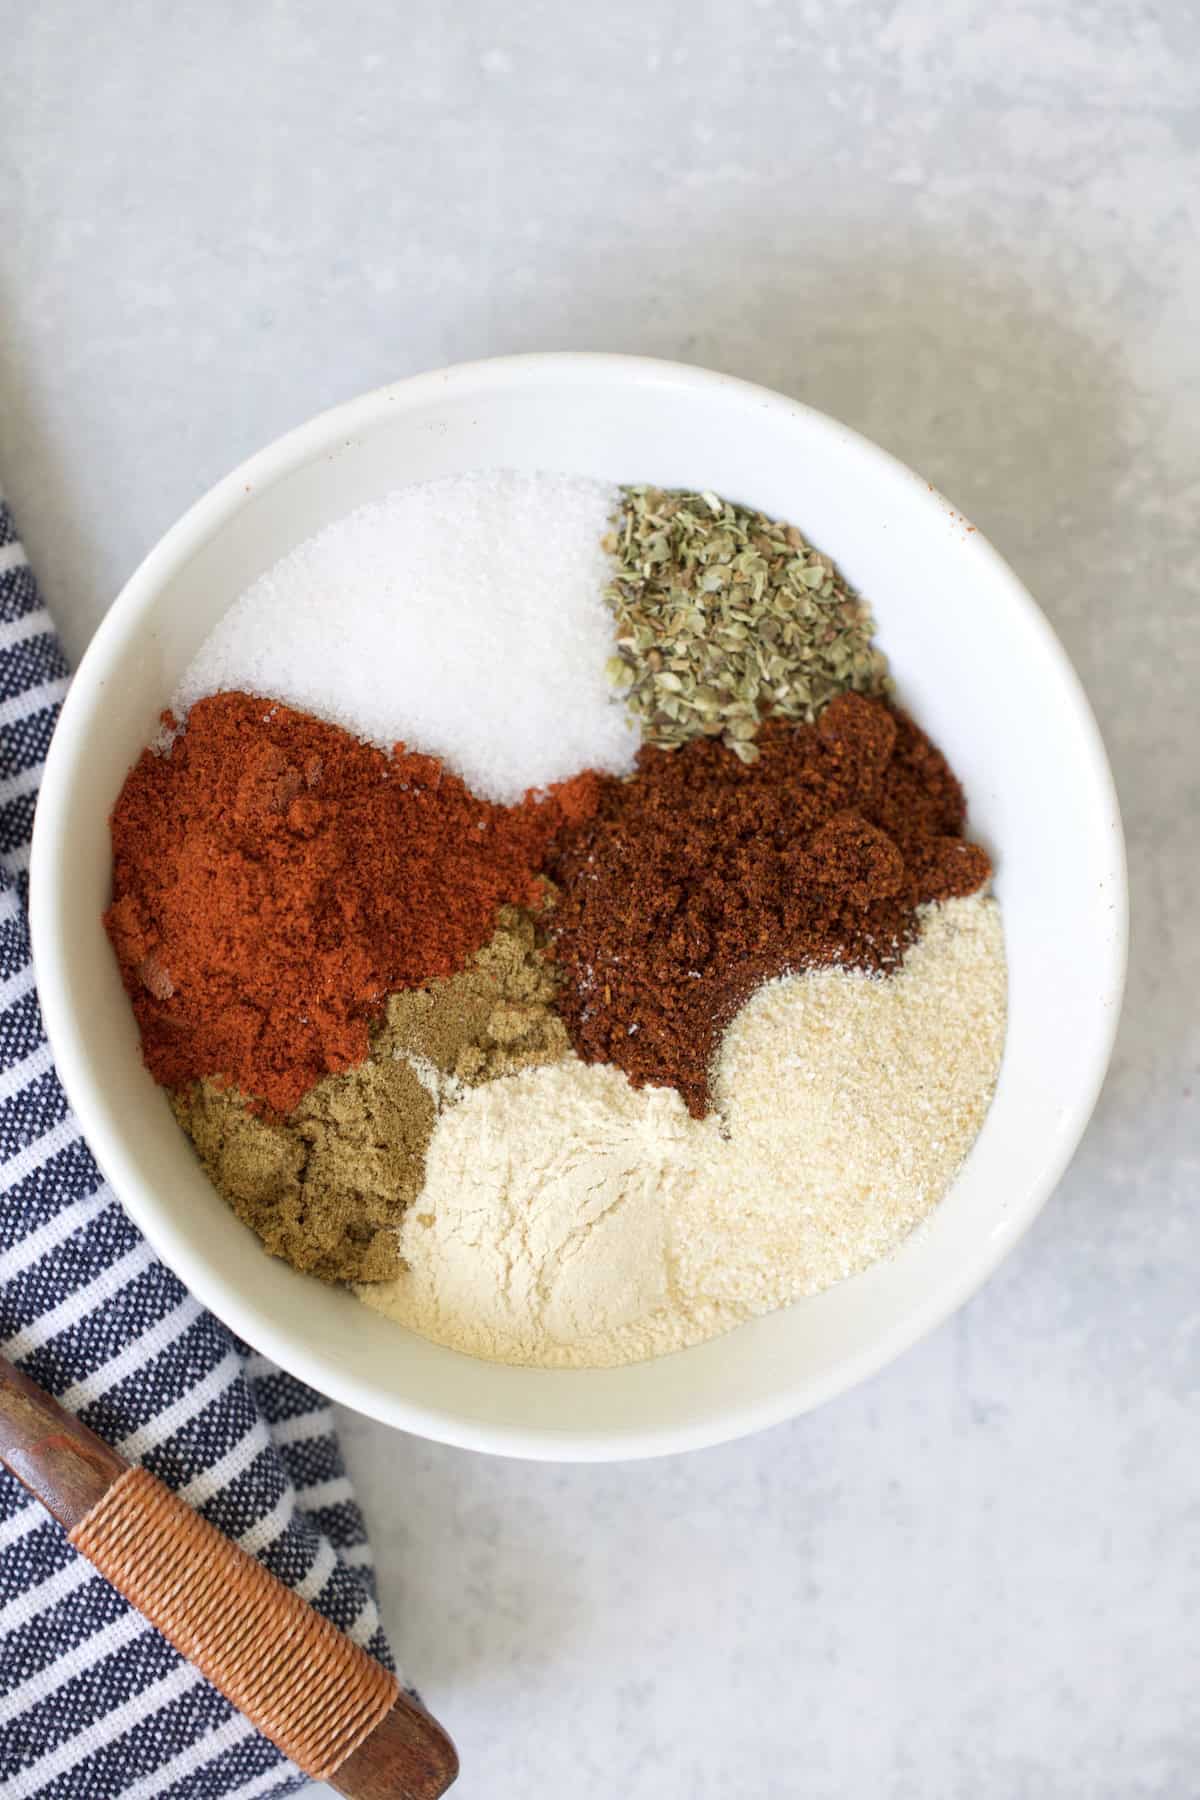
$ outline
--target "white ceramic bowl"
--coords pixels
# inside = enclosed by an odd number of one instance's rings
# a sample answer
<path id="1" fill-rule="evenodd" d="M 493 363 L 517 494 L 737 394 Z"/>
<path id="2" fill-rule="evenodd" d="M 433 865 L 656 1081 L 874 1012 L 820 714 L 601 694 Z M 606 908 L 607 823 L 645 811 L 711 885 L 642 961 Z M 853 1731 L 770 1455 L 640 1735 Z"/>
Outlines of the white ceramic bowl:
<path id="1" fill-rule="evenodd" d="M 1127 923 L 1123 844 L 1114 789 L 1097 729 L 1074 672 L 1039 609 L 982 536 L 924 481 L 836 421 L 771 392 L 700 369 L 619 357 L 565 354 L 514 358 L 452 368 L 366 395 L 313 420 L 255 456 L 195 505 L 151 552 L 110 610 L 74 679 L 53 743 L 37 813 L 32 860 L 32 922 L 40 997 L 59 1070 L 91 1146 L 132 1218 L 199 1299 L 260 1351 L 334 1398 L 394 1426 L 474 1449 L 542 1458 L 619 1459 L 712 1444 L 801 1413 L 873 1373 L 959 1306 L 1012 1248 L 1060 1178 L 1092 1110 L 1111 1050 L 1123 982 Z M 933 1217 L 891 1260 L 838 1287 L 684 1353 L 613 1371 L 551 1372 L 490 1365 L 430 1344 L 264 1254 L 209 1185 L 140 1060 L 135 1026 L 101 922 L 111 880 L 107 814 L 176 681 L 219 615 L 250 581 L 318 528 L 404 484 L 490 465 L 710 488 L 796 521 L 871 599 L 902 696 L 965 782 L 972 830 L 994 853 L 1011 970 L 1008 1041 L 995 1102 L 961 1175 Z"/>

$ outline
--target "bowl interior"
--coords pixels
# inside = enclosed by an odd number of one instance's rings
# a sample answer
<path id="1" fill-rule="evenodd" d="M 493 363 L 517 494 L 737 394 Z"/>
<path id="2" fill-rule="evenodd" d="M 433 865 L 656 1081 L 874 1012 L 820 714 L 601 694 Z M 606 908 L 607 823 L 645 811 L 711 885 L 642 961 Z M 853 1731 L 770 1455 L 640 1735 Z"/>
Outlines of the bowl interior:
<path id="1" fill-rule="evenodd" d="M 47 1025 L 70 1097 L 97 1156 L 135 1220 L 198 1297 L 254 1345 L 332 1396 L 390 1423 L 467 1446 L 536 1456 L 621 1457 L 714 1442 L 805 1409 L 877 1368 L 971 1293 L 1028 1224 L 1066 1164 L 1094 1102 L 1111 1044 L 1123 976 L 1125 901 L 1120 826 L 1104 753 L 1081 690 L 1044 619 L 980 534 L 928 485 L 842 426 L 793 402 L 706 372 L 620 358 L 518 358 L 417 378 L 327 413 L 254 458 L 199 503 L 151 553 L 105 621 L 76 678 L 55 738 L 36 820 L 32 907 L 36 962 Z M 1009 956 L 1010 1010 L 1005 1059 L 993 1108 L 957 1183 L 930 1220 L 892 1260 L 841 1286 L 694 1349 L 650 1363 L 604 1372 L 546 1372 L 488 1365 L 429 1344 L 265 1255 L 208 1184 L 139 1058 L 136 1029 L 99 919 L 109 891 L 108 811 L 175 683 L 213 623 L 247 583 L 321 526 L 405 483 L 492 465 L 710 488 L 794 520 L 871 599 L 902 698 L 948 755 L 968 791 L 971 830 L 994 853 Z"/>

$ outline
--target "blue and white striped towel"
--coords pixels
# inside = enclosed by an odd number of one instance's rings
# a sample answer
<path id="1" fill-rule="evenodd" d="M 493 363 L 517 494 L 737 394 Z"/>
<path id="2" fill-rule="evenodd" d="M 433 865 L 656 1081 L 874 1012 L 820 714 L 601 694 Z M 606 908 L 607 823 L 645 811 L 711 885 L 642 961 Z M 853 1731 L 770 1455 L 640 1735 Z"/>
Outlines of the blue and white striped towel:
<path id="1" fill-rule="evenodd" d="M 79 1134 L 50 1060 L 33 980 L 26 915 L 28 845 L 39 776 L 66 683 L 66 664 L 5 504 L 0 497 L 0 1350 L 128 1458 L 146 1466 L 384 1662 L 392 1663 L 372 1596 L 373 1572 L 363 1521 L 345 1472 L 327 1401 L 252 1353 L 194 1301 L 127 1220 Z M 0 1470 L 0 1795 L 11 1800 L 251 1800 L 295 1792 L 304 1779 L 72 1550 L 63 1533 L 13 1479 Z"/>

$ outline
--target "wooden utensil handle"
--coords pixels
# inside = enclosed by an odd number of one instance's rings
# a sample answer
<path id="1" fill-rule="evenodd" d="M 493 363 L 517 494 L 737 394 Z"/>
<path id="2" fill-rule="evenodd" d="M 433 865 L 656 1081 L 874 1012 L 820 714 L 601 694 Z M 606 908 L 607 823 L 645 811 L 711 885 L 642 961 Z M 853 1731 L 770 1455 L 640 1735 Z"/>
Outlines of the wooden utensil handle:
<path id="1" fill-rule="evenodd" d="M 7 1360 L 0 1358 L 0 1459 L 69 1533 L 129 1466 L 119 1455 Z"/>
<path id="2" fill-rule="evenodd" d="M 67 1529 L 72 1544 L 291 1760 L 315 1779 L 327 1780 L 351 1800 L 436 1800 L 454 1780 L 459 1766 L 453 1744 L 435 1720 L 401 1691 L 395 1677 L 252 1557 L 228 1539 L 144 1469 L 132 1467 L 13 1366 L 0 1357 L 0 1459 Z"/>

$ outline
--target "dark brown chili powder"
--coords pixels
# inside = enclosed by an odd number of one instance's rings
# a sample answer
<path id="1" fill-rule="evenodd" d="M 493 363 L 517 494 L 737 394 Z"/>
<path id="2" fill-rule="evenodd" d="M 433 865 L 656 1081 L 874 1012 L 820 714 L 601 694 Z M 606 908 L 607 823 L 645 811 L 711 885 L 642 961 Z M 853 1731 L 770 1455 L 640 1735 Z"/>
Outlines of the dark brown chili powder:
<path id="1" fill-rule="evenodd" d="M 916 908 L 925 902 L 969 894 L 988 881 L 991 866 L 984 850 L 963 840 L 965 805 L 961 788 L 940 752 L 906 716 L 875 700 L 846 693 L 831 702 L 814 726 L 767 720 L 759 731 L 760 758 L 746 766 L 712 739 L 698 738 L 672 752 L 643 748 L 633 779 L 602 778 L 598 811 L 556 839 L 546 869 L 561 891 L 555 917 L 557 956 L 565 979 L 559 1003 L 575 1048 L 586 1061 L 613 1061 L 637 1084 L 674 1085 L 697 1117 L 708 1110 L 708 1070 L 725 1024 L 761 982 L 806 967 L 837 965 L 882 973 L 896 968 L 916 933 Z"/>

